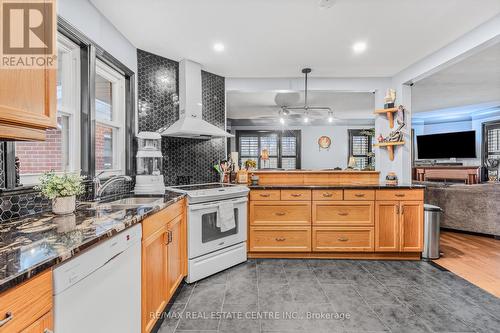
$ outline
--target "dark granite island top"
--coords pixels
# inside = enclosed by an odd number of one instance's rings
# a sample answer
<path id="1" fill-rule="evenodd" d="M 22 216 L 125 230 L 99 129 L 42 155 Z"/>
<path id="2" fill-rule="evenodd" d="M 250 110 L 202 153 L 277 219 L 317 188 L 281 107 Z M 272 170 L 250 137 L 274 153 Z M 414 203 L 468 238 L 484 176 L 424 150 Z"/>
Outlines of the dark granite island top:
<path id="1" fill-rule="evenodd" d="M 321 190 L 328 189 L 424 189 L 426 186 L 422 184 L 418 184 L 404 183 L 396 185 L 388 185 L 384 183 L 377 184 L 359 184 L 337 185 L 277 185 L 273 184 L 265 185 L 251 185 L 247 186 L 251 189 L 258 190 L 287 189 L 317 189 Z"/>
<path id="2" fill-rule="evenodd" d="M 0 224 L 0 293 L 21 283 L 35 275 L 59 263 L 67 260 L 93 245 L 118 233 L 140 222 L 146 217 L 182 199 L 185 195 L 168 191 L 162 196 L 157 196 L 160 200 L 163 196 L 163 202 L 154 206 L 147 206 L 125 209 L 90 209 L 84 206 L 73 214 L 59 216 L 48 212 L 6 222 Z"/>

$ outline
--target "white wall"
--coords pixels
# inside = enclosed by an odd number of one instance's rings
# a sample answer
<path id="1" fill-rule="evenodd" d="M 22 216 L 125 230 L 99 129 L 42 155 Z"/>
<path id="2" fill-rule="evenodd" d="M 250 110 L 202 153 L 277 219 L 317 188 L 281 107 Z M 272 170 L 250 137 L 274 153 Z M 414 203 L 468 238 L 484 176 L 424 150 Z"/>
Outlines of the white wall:
<path id="1" fill-rule="evenodd" d="M 373 126 L 295 126 L 286 129 L 293 130 L 301 130 L 301 169 L 328 169 L 338 167 L 346 169 L 348 160 L 348 129 L 356 129 L 373 128 Z M 235 134 L 235 130 L 276 130 L 276 127 L 270 126 L 231 126 L 231 133 Z M 330 137 L 332 144 L 329 150 L 320 150 L 317 142 L 319 137 L 324 135 Z M 235 143 L 230 149 L 235 150 Z"/>
<path id="2" fill-rule="evenodd" d="M 111 23 L 108 19 L 104 16 L 87 0 L 57 0 L 57 13 L 72 25 L 132 70 L 137 74 L 137 56 L 136 47 L 121 34 Z"/>

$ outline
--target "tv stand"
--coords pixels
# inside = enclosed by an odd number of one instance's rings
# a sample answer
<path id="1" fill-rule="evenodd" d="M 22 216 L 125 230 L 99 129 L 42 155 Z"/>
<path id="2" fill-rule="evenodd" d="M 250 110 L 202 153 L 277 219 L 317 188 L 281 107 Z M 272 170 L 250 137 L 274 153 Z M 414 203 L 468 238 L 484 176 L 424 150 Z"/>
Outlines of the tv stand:
<path id="1" fill-rule="evenodd" d="M 416 180 L 421 181 L 444 180 L 444 181 L 453 180 L 459 180 L 464 181 L 465 184 L 479 184 L 480 166 L 457 166 L 452 165 L 448 166 L 438 165 L 433 166 L 418 166 L 414 167 Z"/>

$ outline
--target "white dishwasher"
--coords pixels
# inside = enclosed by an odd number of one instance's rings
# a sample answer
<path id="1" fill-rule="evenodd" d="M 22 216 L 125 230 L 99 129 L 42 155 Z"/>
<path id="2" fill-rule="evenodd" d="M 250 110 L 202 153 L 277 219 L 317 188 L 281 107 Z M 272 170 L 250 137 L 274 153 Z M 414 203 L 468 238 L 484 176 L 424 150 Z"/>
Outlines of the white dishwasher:
<path id="1" fill-rule="evenodd" d="M 113 332 L 128 333 L 139 333 L 141 328 L 141 225 L 139 224 L 120 233 L 75 257 L 54 269 L 54 333 L 109 333 Z"/>

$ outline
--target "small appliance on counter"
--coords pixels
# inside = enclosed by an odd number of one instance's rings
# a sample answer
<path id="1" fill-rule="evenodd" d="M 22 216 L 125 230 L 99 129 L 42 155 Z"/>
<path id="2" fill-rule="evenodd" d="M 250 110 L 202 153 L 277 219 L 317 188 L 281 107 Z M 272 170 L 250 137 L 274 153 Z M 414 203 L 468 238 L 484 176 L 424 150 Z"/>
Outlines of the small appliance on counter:
<path id="1" fill-rule="evenodd" d="M 165 190 L 164 181 L 162 173 L 162 163 L 163 157 L 161 151 L 161 135 L 156 132 L 141 132 L 137 134 L 138 143 L 137 160 L 137 173 L 135 186 L 134 190 L 135 194 L 164 194 Z"/>

